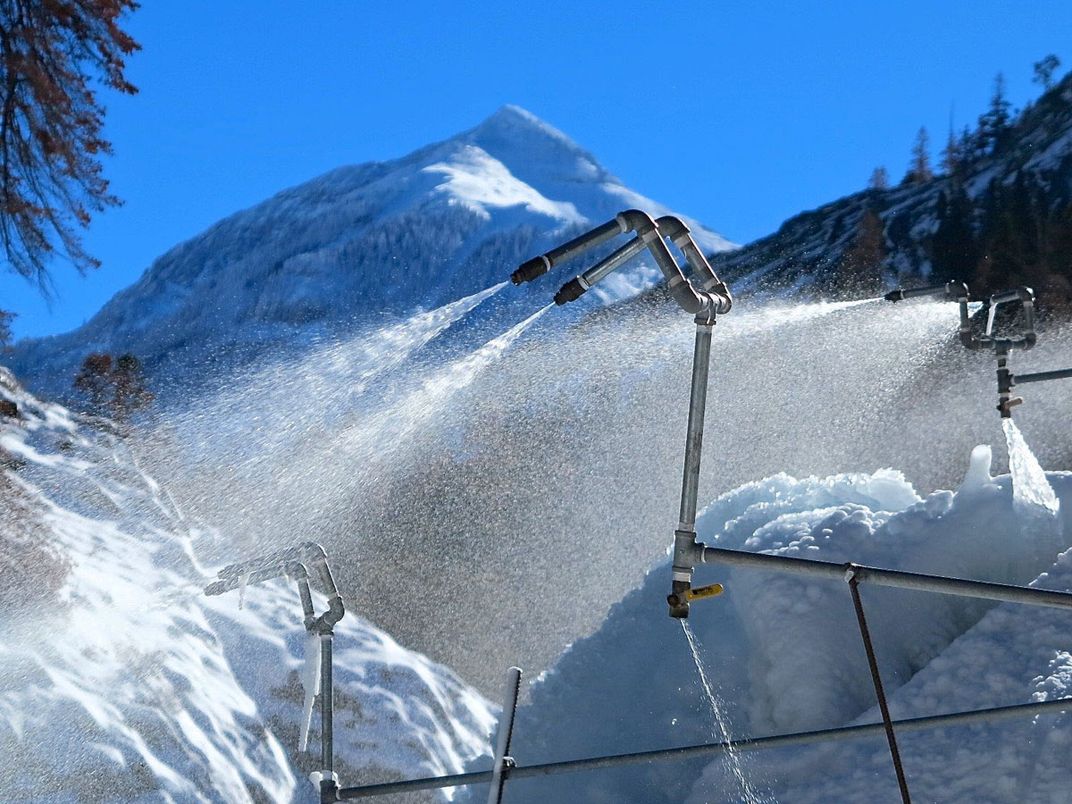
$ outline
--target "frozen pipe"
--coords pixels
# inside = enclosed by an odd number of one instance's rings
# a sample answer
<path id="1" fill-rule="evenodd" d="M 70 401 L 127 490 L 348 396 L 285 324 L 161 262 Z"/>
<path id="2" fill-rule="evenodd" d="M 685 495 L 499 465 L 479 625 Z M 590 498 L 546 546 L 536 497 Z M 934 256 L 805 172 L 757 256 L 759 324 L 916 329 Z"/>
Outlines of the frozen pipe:
<path id="1" fill-rule="evenodd" d="M 880 722 L 795 733 L 603 756 L 514 767 L 511 771 L 511 778 L 527 778 L 593 770 L 665 760 L 681 761 L 733 752 L 756 751 L 876 737 L 884 732 L 884 724 Z M 898 734 L 1047 715 L 1057 715 L 1072 710 L 1072 698 L 1052 700 L 891 721 Z M 493 771 L 482 771 L 346 788 L 337 791 L 338 800 L 352 800 L 399 793 L 485 783 L 491 780 Z"/>
<path id="2" fill-rule="evenodd" d="M 312 630 L 330 629 L 345 615 L 345 605 L 334 581 L 323 547 L 315 542 L 306 542 L 297 546 L 281 550 L 250 560 L 229 565 L 218 572 L 218 580 L 205 587 L 205 594 L 209 596 L 222 594 L 231 590 L 281 577 L 291 576 L 300 580 L 308 577 L 306 567 L 313 567 L 328 598 L 328 610 L 311 620 L 307 609 L 306 628 Z M 303 596 L 303 609 L 305 605 L 304 593 L 300 584 L 298 589 Z"/>

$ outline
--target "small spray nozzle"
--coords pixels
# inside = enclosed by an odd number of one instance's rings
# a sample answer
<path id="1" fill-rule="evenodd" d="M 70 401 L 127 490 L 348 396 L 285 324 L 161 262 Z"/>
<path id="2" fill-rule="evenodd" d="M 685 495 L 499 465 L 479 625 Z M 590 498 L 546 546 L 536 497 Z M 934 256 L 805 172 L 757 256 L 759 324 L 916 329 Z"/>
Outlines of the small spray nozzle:
<path id="1" fill-rule="evenodd" d="M 511 280 L 513 284 L 518 285 L 532 281 L 550 270 L 551 266 L 551 262 L 544 254 L 528 260 L 520 265 L 511 275 Z"/>
<path id="2" fill-rule="evenodd" d="M 585 293 L 589 286 L 584 283 L 581 277 L 577 277 L 561 287 L 554 297 L 554 301 L 556 305 L 562 305 L 577 299 Z"/>

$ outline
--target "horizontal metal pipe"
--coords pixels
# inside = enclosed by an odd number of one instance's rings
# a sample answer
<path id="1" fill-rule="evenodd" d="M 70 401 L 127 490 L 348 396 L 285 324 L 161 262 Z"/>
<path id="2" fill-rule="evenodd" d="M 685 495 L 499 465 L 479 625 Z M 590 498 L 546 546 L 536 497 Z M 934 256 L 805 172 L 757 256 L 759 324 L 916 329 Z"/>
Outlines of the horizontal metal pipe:
<path id="1" fill-rule="evenodd" d="M 883 733 L 884 725 L 880 722 L 820 730 L 688 746 L 515 767 L 509 773 L 510 779 L 550 775 L 664 760 L 682 760 L 734 751 L 756 751 L 878 736 Z M 892 721 L 898 733 L 915 732 L 929 729 L 1021 718 L 1034 715 L 1055 714 L 1072 708 L 1072 698 L 1063 699 Z M 471 773 L 341 789 L 337 792 L 340 801 L 417 790 L 457 786 L 491 781 L 492 771 Z"/>
<path id="2" fill-rule="evenodd" d="M 1013 384 L 1015 385 L 1069 378 L 1072 378 L 1072 368 L 1067 369 L 1023 374 L 1013 374 Z"/>
<path id="3" fill-rule="evenodd" d="M 847 563 L 842 564 L 815 560 L 709 547 L 704 547 L 702 555 L 704 563 L 719 563 L 770 571 L 792 573 L 845 581 L 851 571 L 859 581 L 884 586 L 999 601 L 1058 608 L 1072 608 L 1072 593 L 974 580 L 885 569 Z"/>
<path id="4" fill-rule="evenodd" d="M 545 255 L 552 266 L 568 260 L 581 253 L 595 247 L 620 234 L 625 231 L 617 218 L 609 221 L 567 242 L 548 251 Z"/>

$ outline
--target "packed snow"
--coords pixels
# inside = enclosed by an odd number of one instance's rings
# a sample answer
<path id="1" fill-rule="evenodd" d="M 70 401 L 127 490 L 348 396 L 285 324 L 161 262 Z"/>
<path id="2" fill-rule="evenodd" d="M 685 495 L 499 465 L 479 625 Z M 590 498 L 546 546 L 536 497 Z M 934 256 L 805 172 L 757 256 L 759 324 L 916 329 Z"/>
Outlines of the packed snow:
<path id="1" fill-rule="evenodd" d="M 0 420 L 0 449 L 9 479 L 39 507 L 47 538 L 71 567 L 56 600 L 24 608 L 9 602 L 0 616 L 0 754 L 4 756 L 0 798 L 10 800 L 316 801 L 305 774 L 317 764 L 314 755 L 299 752 L 304 727 L 300 676 L 306 639 L 296 589 L 280 581 L 247 588 L 242 609 L 237 593 L 206 599 L 202 587 L 227 547 L 222 535 L 185 517 L 165 490 L 141 470 L 122 439 L 106 421 L 73 415 L 60 406 L 42 403 L 21 389 L 10 374 L 0 373 L 0 398 L 18 404 L 19 417 Z M 459 771 L 465 762 L 487 753 L 495 709 L 450 671 L 403 647 L 351 611 L 336 628 L 337 768 L 353 783 Z M 319 757 L 318 719 L 313 718 L 313 749 Z M 18 526 L 4 538 L 18 540 Z M 31 577 L 45 568 L 28 566 Z"/>
<path id="2" fill-rule="evenodd" d="M 1025 513 L 1014 501 L 1009 476 L 990 478 L 990 447 L 976 449 L 961 488 L 920 497 L 897 471 L 798 479 L 781 475 L 745 485 L 713 502 L 698 519 L 699 538 L 715 546 L 1061 589 L 1072 589 L 1072 572 L 1062 518 L 1030 519 L 1033 529 L 1024 532 Z M 704 667 L 734 739 L 877 721 L 874 692 L 846 586 L 805 577 L 712 566 L 699 567 L 695 583 L 722 582 L 727 590 L 723 597 L 693 603 L 691 617 Z M 711 742 L 714 725 L 708 700 L 679 627 L 665 614 L 670 568 L 667 561 L 654 567 L 641 587 L 615 606 L 598 632 L 576 643 L 532 686 L 530 701 L 518 714 L 513 751 L 520 764 Z M 865 586 L 862 596 L 895 718 L 1029 702 L 1068 694 L 1072 620 L 1063 612 Z M 671 762 L 513 782 L 512 801 L 666 802 L 775 801 L 896 801 L 899 797 L 885 741 L 876 738 L 849 744 L 743 755 L 714 762 Z M 900 745 L 911 788 L 923 801 L 1066 801 L 1069 777 L 1062 753 L 1053 749 L 1069 741 L 1067 718 L 1046 717 L 1021 723 L 951 729 L 907 736 Z M 1072 495 L 1072 474 L 1048 474 L 1059 498 Z"/>

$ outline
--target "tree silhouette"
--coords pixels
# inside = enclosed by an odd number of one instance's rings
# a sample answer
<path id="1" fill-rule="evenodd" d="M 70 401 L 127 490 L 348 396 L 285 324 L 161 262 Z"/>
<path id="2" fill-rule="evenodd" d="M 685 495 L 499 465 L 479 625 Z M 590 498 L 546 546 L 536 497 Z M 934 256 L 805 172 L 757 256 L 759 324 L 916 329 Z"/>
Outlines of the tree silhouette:
<path id="1" fill-rule="evenodd" d="M 921 127 L 917 133 L 916 140 L 912 148 L 910 165 L 902 183 L 909 184 L 923 184 L 933 178 L 933 172 L 930 164 L 929 145 L 929 136 L 925 127 Z"/>
<path id="2" fill-rule="evenodd" d="M 155 398 L 146 385 L 140 362 L 133 354 L 127 353 L 114 360 L 108 353 L 93 353 L 86 357 L 74 382 L 75 388 L 84 394 L 92 411 L 97 414 L 109 416 L 120 422 L 127 422 L 132 414 L 148 406 Z"/>
<path id="3" fill-rule="evenodd" d="M 93 411 L 97 413 L 104 413 L 111 395 L 112 381 L 112 356 L 105 353 L 93 353 L 86 357 L 77 376 L 74 381 L 74 387 L 86 396 Z"/>
<path id="4" fill-rule="evenodd" d="M 101 136 L 105 110 L 89 83 L 93 78 L 121 93 L 133 94 L 137 90 L 124 76 L 125 58 L 140 46 L 118 26 L 121 15 L 138 7 L 135 0 L 0 0 L 0 243 L 8 269 L 36 282 L 45 294 L 49 288 L 48 261 L 58 254 L 82 272 L 100 265 L 82 246 L 80 230 L 88 226 L 92 214 L 119 203 L 103 176 L 100 156 L 110 152 L 110 144 Z"/>
<path id="5" fill-rule="evenodd" d="M 1053 76 L 1060 65 L 1060 61 L 1056 55 L 1049 54 L 1033 65 L 1034 77 L 1034 82 L 1041 85 L 1046 92 L 1053 87 Z"/>
<path id="6" fill-rule="evenodd" d="M 12 341 L 12 334 L 10 326 L 12 321 L 16 316 L 16 314 L 8 311 L 0 310 L 0 354 L 8 350 Z"/>
<path id="7" fill-rule="evenodd" d="M 869 179 L 868 186 L 870 189 L 883 190 L 889 188 L 889 175 L 887 169 L 883 166 L 879 166 L 874 169 Z"/>

